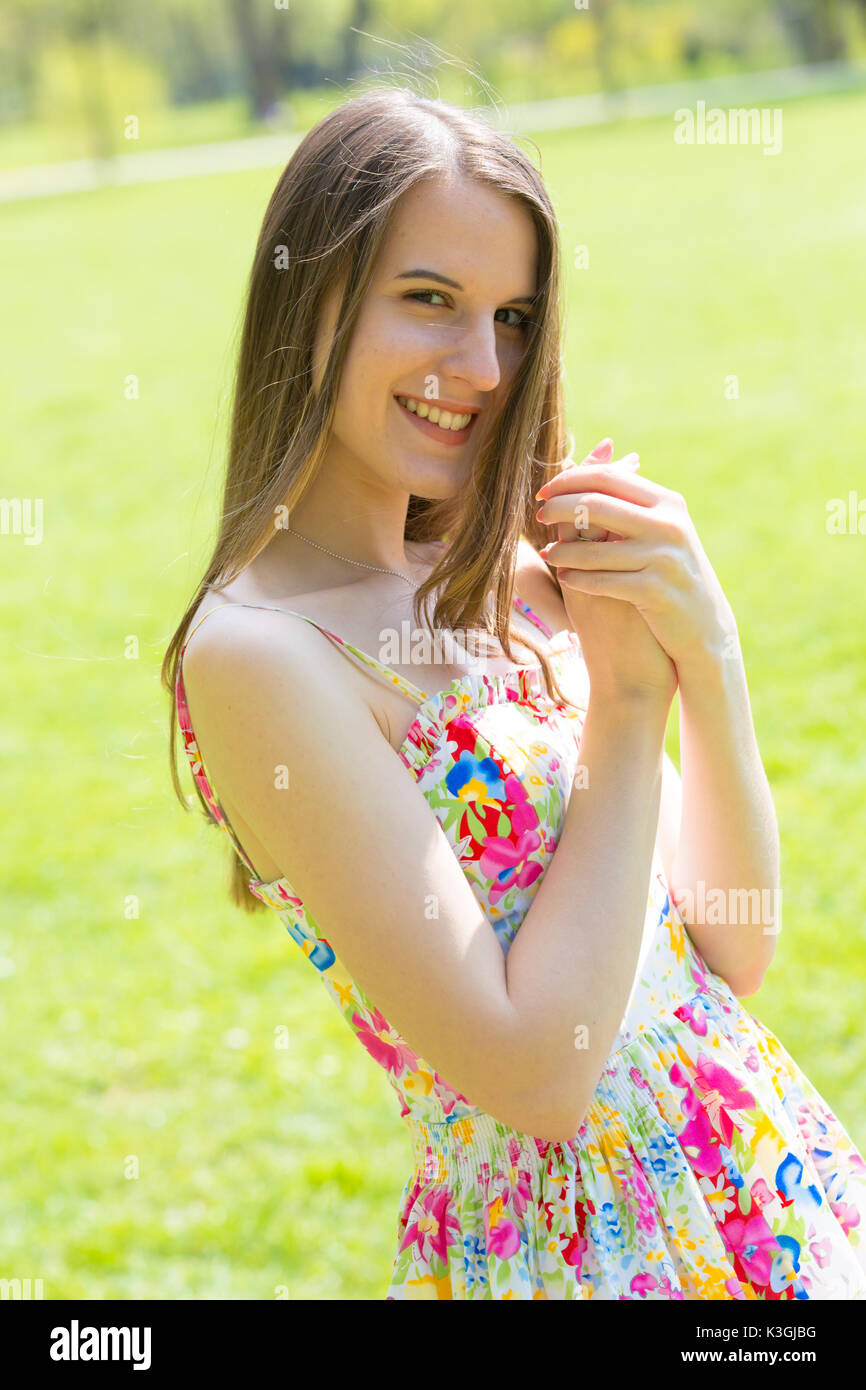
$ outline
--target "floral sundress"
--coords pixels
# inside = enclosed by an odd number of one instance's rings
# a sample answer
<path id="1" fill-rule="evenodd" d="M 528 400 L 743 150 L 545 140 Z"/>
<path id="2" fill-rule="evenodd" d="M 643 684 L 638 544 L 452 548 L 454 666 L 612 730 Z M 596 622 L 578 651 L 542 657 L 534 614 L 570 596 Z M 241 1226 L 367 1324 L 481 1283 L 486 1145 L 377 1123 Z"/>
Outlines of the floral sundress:
<path id="1" fill-rule="evenodd" d="M 179 720 L 192 773 L 215 819 L 250 872 L 249 891 L 274 910 L 311 964 L 352 1031 L 394 1088 L 411 1143 L 413 1167 L 400 1199 L 388 1299 L 866 1300 L 866 1164 L 842 1125 L 773 1033 L 751 1015 L 723 979 L 706 966 L 671 899 L 656 845 L 650 874 L 643 935 L 631 993 L 609 1057 L 579 1129 L 567 1143 L 546 1140 L 509 1128 L 449 1085 L 392 1027 L 350 976 L 286 877 L 263 883 L 228 823 L 207 775 L 191 726 L 181 664 L 192 631 L 182 649 L 175 691 Z M 432 696 L 300 612 L 279 609 L 310 622 L 344 652 L 414 700 L 418 711 L 398 755 L 433 810 L 500 944 L 507 954 L 557 847 L 575 773 L 589 693 L 588 674 L 576 635 L 566 628 L 556 635 L 517 597 L 514 604 L 550 640 L 546 649 L 559 681 L 578 709 L 547 697 L 539 665 L 514 667 L 502 674 L 467 674 Z"/>

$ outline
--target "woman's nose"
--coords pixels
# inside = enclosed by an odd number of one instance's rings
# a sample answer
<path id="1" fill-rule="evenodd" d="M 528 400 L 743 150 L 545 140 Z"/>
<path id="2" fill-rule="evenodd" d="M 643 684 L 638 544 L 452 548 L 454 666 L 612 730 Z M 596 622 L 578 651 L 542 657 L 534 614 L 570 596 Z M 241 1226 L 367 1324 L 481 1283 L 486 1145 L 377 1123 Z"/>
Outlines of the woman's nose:
<path id="1" fill-rule="evenodd" d="M 501 382 L 501 372 L 495 326 L 492 322 L 467 327 L 461 341 L 448 356 L 447 360 L 449 373 L 461 377 L 470 383 L 476 391 L 493 391 Z"/>

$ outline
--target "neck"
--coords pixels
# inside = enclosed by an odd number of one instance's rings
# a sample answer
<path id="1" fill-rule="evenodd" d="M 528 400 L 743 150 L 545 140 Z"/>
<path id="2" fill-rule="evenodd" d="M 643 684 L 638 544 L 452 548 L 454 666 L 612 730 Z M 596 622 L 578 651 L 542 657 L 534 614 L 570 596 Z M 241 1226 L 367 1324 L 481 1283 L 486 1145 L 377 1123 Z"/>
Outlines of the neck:
<path id="1" fill-rule="evenodd" d="M 302 498 L 285 518 L 286 526 L 304 540 L 286 536 L 286 544 L 306 550 L 308 562 L 320 561 L 323 572 L 347 574 L 347 560 L 412 577 L 418 562 L 418 545 L 404 540 L 410 494 L 406 490 L 387 489 L 377 480 L 362 477 L 350 470 L 322 469 Z M 343 559 L 338 560 L 304 543 L 305 539 Z"/>

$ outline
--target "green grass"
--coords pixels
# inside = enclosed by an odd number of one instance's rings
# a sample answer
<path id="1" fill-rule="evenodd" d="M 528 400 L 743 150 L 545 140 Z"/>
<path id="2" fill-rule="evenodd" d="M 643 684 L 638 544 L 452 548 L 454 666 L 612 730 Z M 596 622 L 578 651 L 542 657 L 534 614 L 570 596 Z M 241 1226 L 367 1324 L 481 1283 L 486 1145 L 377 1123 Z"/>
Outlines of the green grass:
<path id="1" fill-rule="evenodd" d="M 44 498 L 44 542 L 34 547 L 5 535 L 0 546 L 10 710 L 1 735 L 8 812 L 0 951 L 0 1029 L 8 1064 L 0 1198 L 4 1215 L 4 1276 L 43 1277 L 47 1298 L 274 1298 L 382 1298 L 395 1248 L 397 1203 L 412 1162 L 395 1098 L 274 916 L 246 918 L 225 899 L 223 838 L 180 810 L 167 784 L 166 699 L 157 678 L 163 649 L 206 559 L 219 490 L 232 343 L 255 237 L 276 176 L 272 170 L 121 189 L 6 206 L 5 374 L 8 381 L 3 495 Z M 825 500 L 863 486 L 865 330 L 853 296 L 862 271 L 863 98 L 841 97 L 786 106 L 784 154 L 766 158 L 758 148 L 676 147 L 667 120 L 542 137 L 543 167 L 561 216 L 567 265 L 577 244 L 589 246 L 590 269 L 570 271 L 567 355 L 571 423 L 579 449 L 610 433 L 619 451 L 639 449 L 643 474 L 681 490 L 739 621 L 758 736 L 778 810 L 783 850 L 784 928 L 770 975 L 747 1006 L 780 1037 L 862 1148 L 866 1146 L 866 1052 L 861 1013 L 866 920 L 863 596 L 866 538 L 825 533 Z M 139 376 L 140 399 L 123 398 L 127 375 Z M 739 400 L 725 399 L 724 379 L 739 377 Z M 139 900 L 138 918 L 123 911 L 130 894 Z M 290 1046 L 273 1045 L 282 1025 Z"/>

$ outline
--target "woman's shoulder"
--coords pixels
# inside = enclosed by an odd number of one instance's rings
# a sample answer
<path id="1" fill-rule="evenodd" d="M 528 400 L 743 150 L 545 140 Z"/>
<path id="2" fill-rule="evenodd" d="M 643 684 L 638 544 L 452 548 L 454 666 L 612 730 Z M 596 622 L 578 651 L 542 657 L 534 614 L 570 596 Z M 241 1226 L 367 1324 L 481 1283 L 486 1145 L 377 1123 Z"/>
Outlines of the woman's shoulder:
<path id="1" fill-rule="evenodd" d="M 312 625 L 306 618 L 306 607 L 311 597 L 308 593 L 280 597 L 280 602 L 252 587 L 230 584 L 220 589 L 209 589 L 200 599 L 185 630 L 183 648 L 190 647 L 184 658 L 184 668 L 197 663 L 199 656 L 207 653 L 210 659 L 231 659 L 242 662 L 251 656 L 259 656 L 263 660 L 285 648 L 288 631 L 295 630 L 301 642 L 307 628 Z M 286 625 L 286 615 L 297 617 L 289 629 Z M 279 646 L 273 640 L 275 631 L 281 635 Z"/>
<path id="2" fill-rule="evenodd" d="M 271 724 L 273 711 L 329 726 L 336 719 L 351 719 L 358 704 L 353 682 L 344 670 L 345 662 L 316 629 L 319 625 L 304 613 L 306 595 L 279 605 L 267 602 L 265 596 L 229 594 L 230 586 L 204 594 L 184 637 L 182 674 L 184 695 L 197 732 L 211 752 L 222 749 L 221 758 L 237 742 L 234 732 L 237 721 L 264 726 Z"/>

